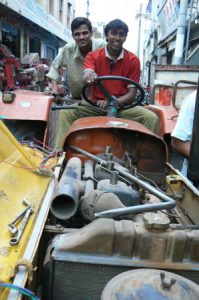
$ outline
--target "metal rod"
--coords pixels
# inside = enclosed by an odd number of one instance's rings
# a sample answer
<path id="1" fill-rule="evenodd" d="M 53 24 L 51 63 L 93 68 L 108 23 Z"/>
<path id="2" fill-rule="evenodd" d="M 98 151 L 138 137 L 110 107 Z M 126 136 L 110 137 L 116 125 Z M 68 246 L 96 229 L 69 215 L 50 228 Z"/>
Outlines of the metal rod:
<path id="1" fill-rule="evenodd" d="M 94 190 L 94 181 L 92 180 L 93 176 L 93 161 L 89 160 L 88 159 L 85 163 L 85 166 L 84 175 L 86 183 L 85 184 L 85 194 L 86 194 Z"/>
<path id="2" fill-rule="evenodd" d="M 190 34 L 191 25 L 192 17 L 193 1 L 194 0 L 191 0 L 190 4 L 190 8 L 188 21 L 187 32 L 186 42 L 185 51 L 184 64 L 186 64 L 187 63 L 188 51 L 189 44 Z"/>
<path id="3" fill-rule="evenodd" d="M 142 187 L 146 190 L 160 199 L 166 203 L 154 204 L 147 204 L 130 207 L 109 210 L 95 214 L 96 217 L 106 217 L 111 218 L 123 215 L 138 213 L 148 211 L 161 210 L 174 208 L 176 204 L 176 201 L 149 184 L 149 183 L 143 181 L 133 175 L 128 173 L 122 166 L 115 166 L 114 164 L 114 170 L 119 172 L 120 176 L 121 175 Z M 71 149 L 84 155 L 103 165 L 103 166 L 107 166 L 107 162 L 105 160 L 101 159 L 94 155 L 78 147 L 74 146 L 70 146 Z"/>

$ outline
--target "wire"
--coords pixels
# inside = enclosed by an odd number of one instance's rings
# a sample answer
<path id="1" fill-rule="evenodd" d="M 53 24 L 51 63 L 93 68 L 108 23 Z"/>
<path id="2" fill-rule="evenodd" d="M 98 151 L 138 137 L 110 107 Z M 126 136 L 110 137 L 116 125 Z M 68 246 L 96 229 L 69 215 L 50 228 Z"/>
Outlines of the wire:
<path id="1" fill-rule="evenodd" d="M 170 196 L 170 194 L 165 192 L 161 189 L 160 188 L 155 182 L 155 181 L 152 180 L 148 178 L 141 174 L 142 173 L 137 172 L 137 176 L 138 175 L 137 177 L 140 177 L 140 178 L 145 180 L 146 181 L 150 183 L 156 188 L 158 188 L 156 189 L 162 192 L 162 193 L 168 196 Z"/>
<path id="2" fill-rule="evenodd" d="M 33 137 L 31 138 L 36 142 L 40 144 L 44 147 L 49 150 L 53 150 L 51 151 L 55 150 L 55 149 L 48 146 L 43 142 L 40 141 Z"/>
<path id="3" fill-rule="evenodd" d="M 0 282 L 0 287 L 3 287 L 19 291 L 22 295 L 28 296 L 31 300 L 39 300 L 39 298 L 32 292 L 26 288 L 21 287 L 14 284 L 4 282 Z"/>
<path id="4" fill-rule="evenodd" d="M 14 164 L 4 160 L 0 160 L 0 163 L 5 163 L 10 165 L 16 168 L 23 169 L 32 170 L 36 170 L 38 167 L 41 171 L 41 169 L 46 169 L 46 172 L 49 167 L 50 169 L 50 165 L 48 166 L 46 166 L 46 163 L 52 158 L 56 158 L 60 157 L 63 153 L 63 151 L 61 150 L 56 150 L 50 151 L 43 148 L 30 141 L 23 141 L 21 142 L 24 146 L 25 145 L 28 147 L 36 150 L 36 149 L 40 150 L 43 154 L 44 158 L 40 164 L 40 165 L 34 168 L 35 167 L 24 167 L 18 166 Z"/>
<path id="5" fill-rule="evenodd" d="M 46 154 L 48 154 L 52 152 L 42 147 L 31 141 L 21 141 L 20 143 L 23 145 L 25 145 L 31 148 L 35 148 L 41 151 Z"/>
<path id="6" fill-rule="evenodd" d="M 57 157 L 56 158 L 61 156 L 62 152 L 63 151 L 56 150 L 52 152 L 50 154 L 44 158 L 40 164 L 40 166 L 43 166 L 44 168 L 45 164 L 49 161 L 49 159 L 53 158 Z"/>
<path id="7" fill-rule="evenodd" d="M 23 141 L 20 143 L 28 147 L 33 149 L 37 149 L 41 151 L 42 153 L 48 157 L 48 159 L 52 157 L 59 157 L 63 154 L 63 150 L 55 150 L 57 149 L 48 150 L 40 146 L 33 142 L 29 141 Z M 45 147 L 47 147 L 46 144 Z M 50 149 L 49 147 L 48 149 Z"/>
<path id="8" fill-rule="evenodd" d="M 0 163 L 4 163 L 12 166 L 16 168 L 23 169 L 32 170 L 36 170 L 37 168 L 38 167 L 33 168 L 35 167 L 24 167 L 18 166 L 12 163 L 2 160 L 0 160 Z"/>

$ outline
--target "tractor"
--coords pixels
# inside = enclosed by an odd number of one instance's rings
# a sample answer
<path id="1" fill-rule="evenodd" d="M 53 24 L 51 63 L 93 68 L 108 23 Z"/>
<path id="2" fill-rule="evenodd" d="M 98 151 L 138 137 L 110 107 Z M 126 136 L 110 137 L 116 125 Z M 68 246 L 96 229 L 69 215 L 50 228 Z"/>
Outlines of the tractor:
<path id="1" fill-rule="evenodd" d="M 81 118 L 75 121 L 66 135 L 62 151 L 55 150 L 44 145 L 40 148 L 35 140 L 28 141 L 28 137 L 19 142 L 12 134 L 2 121 L 0 125 L 1 143 L 1 211 L 0 283 L 2 299 L 18 299 L 23 298 L 52 300 L 61 299 L 88 300 L 131 299 L 135 300 L 148 299 L 188 299 L 195 300 L 199 298 L 199 256 L 198 252 L 199 240 L 199 224 L 198 207 L 199 196 L 196 177 L 193 184 L 174 167 L 170 158 L 170 147 L 164 139 L 165 117 L 163 110 L 154 105 L 149 105 L 148 109 L 155 111 L 160 119 L 160 126 L 158 135 L 151 132 L 142 125 L 135 122 L 119 118 L 115 114 L 115 100 L 103 86 L 104 80 L 121 80 L 129 82 L 127 78 L 99 77 L 95 83 L 105 94 L 109 101 L 107 116 Z M 135 85 L 139 92 L 134 105 L 139 105 L 144 97 L 143 87 L 131 81 Z M 86 84 L 82 92 L 83 98 L 88 101 Z M 61 108 L 68 109 L 68 104 Z M 58 108 L 54 105 L 53 110 Z"/>

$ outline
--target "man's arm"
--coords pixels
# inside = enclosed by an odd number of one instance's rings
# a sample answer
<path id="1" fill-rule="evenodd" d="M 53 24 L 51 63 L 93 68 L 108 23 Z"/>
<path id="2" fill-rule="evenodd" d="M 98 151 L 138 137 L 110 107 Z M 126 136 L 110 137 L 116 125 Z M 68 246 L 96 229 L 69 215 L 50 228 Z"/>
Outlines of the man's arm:
<path id="1" fill-rule="evenodd" d="M 174 129 L 171 135 L 172 139 L 171 140 L 171 144 L 174 148 L 176 150 L 187 158 L 189 156 L 191 144 L 192 133 L 194 114 L 195 106 L 196 92 L 194 92 L 185 98 L 183 103 Z"/>
<path id="2" fill-rule="evenodd" d="M 137 88 L 131 87 L 129 88 L 128 89 L 128 93 L 118 98 L 117 97 L 118 105 L 120 106 L 124 106 L 132 104 L 134 98 L 135 98 L 137 90 Z"/>
<path id="3" fill-rule="evenodd" d="M 58 86 L 58 82 L 54 81 L 56 80 L 51 80 L 51 84 L 52 92 L 50 92 L 56 95 L 60 92 L 57 91 L 59 90 Z"/>
<path id="4" fill-rule="evenodd" d="M 87 54 L 84 60 L 83 69 L 83 76 L 82 80 L 83 84 L 90 83 L 90 84 L 93 83 L 97 76 L 96 72 L 95 61 L 95 57 L 93 53 L 94 52 L 91 52 Z"/>
<path id="5" fill-rule="evenodd" d="M 47 75 L 51 80 L 52 85 L 52 89 L 53 93 L 58 94 L 59 92 L 59 84 L 61 81 L 61 74 L 60 69 L 62 65 L 63 67 L 63 59 L 65 48 L 62 48 L 62 49 L 55 58 L 52 63 L 49 73 Z"/>
<path id="6" fill-rule="evenodd" d="M 190 152 L 191 142 L 189 141 L 183 141 L 177 138 L 173 137 L 172 138 L 171 143 L 175 150 L 182 154 L 183 155 L 187 158 L 189 157 Z"/>
<path id="7" fill-rule="evenodd" d="M 94 83 L 94 82 L 97 77 L 97 75 L 93 70 L 88 69 L 84 70 L 83 75 L 83 76 L 82 80 L 83 84 L 90 83 L 90 84 Z"/>

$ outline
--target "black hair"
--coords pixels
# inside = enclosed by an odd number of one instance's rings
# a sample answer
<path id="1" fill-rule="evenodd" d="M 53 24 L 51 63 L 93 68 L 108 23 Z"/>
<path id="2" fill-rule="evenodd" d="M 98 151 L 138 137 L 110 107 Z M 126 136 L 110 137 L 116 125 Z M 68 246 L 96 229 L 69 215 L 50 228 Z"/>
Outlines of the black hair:
<path id="1" fill-rule="evenodd" d="M 126 23 L 125 23 L 119 19 L 115 19 L 111 21 L 105 26 L 104 31 L 105 36 L 107 36 L 107 35 L 109 31 L 110 30 L 119 29 L 123 29 L 126 34 L 128 33 L 129 29 Z"/>
<path id="2" fill-rule="evenodd" d="M 87 26 L 89 31 L 92 32 L 92 25 L 89 19 L 82 17 L 78 17 L 74 19 L 73 20 L 71 24 L 71 29 L 72 33 L 73 33 L 75 29 L 79 28 L 81 25 L 85 25 Z"/>

